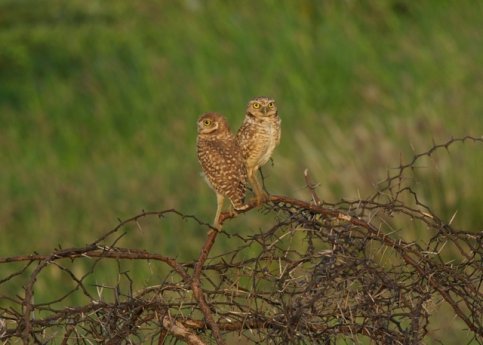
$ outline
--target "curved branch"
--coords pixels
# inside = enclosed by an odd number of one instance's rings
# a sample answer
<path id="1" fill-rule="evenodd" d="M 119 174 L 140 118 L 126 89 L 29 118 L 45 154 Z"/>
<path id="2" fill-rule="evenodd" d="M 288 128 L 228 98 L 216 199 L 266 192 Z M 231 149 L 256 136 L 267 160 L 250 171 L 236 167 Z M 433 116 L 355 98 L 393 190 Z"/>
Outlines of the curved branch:
<path id="1" fill-rule="evenodd" d="M 217 323 L 214 320 L 213 316 L 207 303 L 206 302 L 203 292 L 201 288 L 201 282 L 200 278 L 203 266 L 213 245 L 218 234 L 218 231 L 210 230 L 206 241 L 202 248 L 200 255 L 196 263 L 194 270 L 192 281 L 192 288 L 193 294 L 199 305 L 201 310 L 205 317 L 207 322 L 211 329 L 216 340 L 217 344 L 221 345 L 225 344 L 221 336 L 220 330 Z"/>

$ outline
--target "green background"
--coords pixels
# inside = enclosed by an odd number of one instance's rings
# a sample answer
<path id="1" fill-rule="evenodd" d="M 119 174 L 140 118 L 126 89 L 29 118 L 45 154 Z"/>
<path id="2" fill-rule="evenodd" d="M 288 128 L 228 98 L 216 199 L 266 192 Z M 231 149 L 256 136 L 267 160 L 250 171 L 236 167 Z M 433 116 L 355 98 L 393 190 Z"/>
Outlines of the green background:
<path id="1" fill-rule="evenodd" d="M 241 124 L 248 99 L 266 94 L 276 99 L 282 120 L 282 142 L 264 170 L 268 191 L 309 200 L 302 172 L 308 167 L 322 199 L 329 202 L 368 197 L 391 170 L 436 143 L 465 135 L 482 136 L 483 130 L 483 7 L 482 2 L 433 0 L 419 1 L 254 1 L 0 0 L 0 256 L 50 252 L 57 247 L 82 246 L 95 240 L 122 220 L 143 211 L 173 208 L 211 222 L 216 208 L 215 196 L 202 179 L 195 152 L 196 120 L 203 112 L 217 111 L 226 115 L 234 131 Z M 483 152 L 477 143 L 455 144 L 420 163 L 414 185 L 419 195 L 441 218 L 449 221 L 457 210 L 453 225 L 471 231 L 482 231 Z M 181 262 L 194 259 L 206 234 L 194 223 L 170 220 L 130 232 L 121 244 L 177 257 Z M 248 233 L 268 223 L 256 210 L 226 225 L 225 231 Z M 220 241 L 220 248 L 230 250 L 229 239 Z M 452 335 L 452 323 L 438 325 Z"/>

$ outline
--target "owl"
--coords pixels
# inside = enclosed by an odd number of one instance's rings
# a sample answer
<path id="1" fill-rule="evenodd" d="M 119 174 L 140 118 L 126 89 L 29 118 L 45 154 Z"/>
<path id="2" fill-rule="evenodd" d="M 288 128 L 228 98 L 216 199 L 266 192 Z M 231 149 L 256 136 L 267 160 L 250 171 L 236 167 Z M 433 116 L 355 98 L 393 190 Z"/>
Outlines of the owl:
<path id="1" fill-rule="evenodd" d="M 253 187 L 256 196 L 257 204 L 259 204 L 267 199 L 268 195 L 264 192 L 256 177 L 257 170 L 269 160 L 273 151 L 280 141 L 281 135 L 281 120 L 278 114 L 276 103 L 273 99 L 266 97 L 258 97 L 249 101 L 243 124 L 238 131 L 236 135 L 236 139 L 242 151 L 244 158 L 247 171 L 248 180 Z"/>
<path id="2" fill-rule="evenodd" d="M 227 197 L 235 210 L 242 210 L 248 207 L 244 202 L 247 174 L 242 153 L 234 135 L 231 132 L 225 117 L 217 113 L 210 112 L 202 115 L 198 121 L 197 152 L 198 159 L 201 165 L 205 178 L 209 186 L 215 191 L 217 198 L 217 209 L 214 221 L 214 227 L 220 229 L 219 219 L 223 205 L 224 198 Z"/>

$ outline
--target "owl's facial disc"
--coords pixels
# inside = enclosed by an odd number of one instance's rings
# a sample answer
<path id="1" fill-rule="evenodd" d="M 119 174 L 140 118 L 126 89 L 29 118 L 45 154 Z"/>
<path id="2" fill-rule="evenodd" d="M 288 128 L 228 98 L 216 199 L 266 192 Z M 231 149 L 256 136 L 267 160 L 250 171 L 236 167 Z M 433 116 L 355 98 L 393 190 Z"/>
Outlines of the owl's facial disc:
<path id="1" fill-rule="evenodd" d="M 261 97 L 255 100 L 250 101 L 248 110 L 247 111 L 247 115 L 254 117 L 262 118 L 276 116 L 277 112 L 275 101 L 273 99 Z"/>
<path id="2" fill-rule="evenodd" d="M 208 118 L 203 118 L 205 119 L 201 119 L 198 123 L 198 129 L 200 133 L 206 134 L 211 133 L 217 130 L 219 126 L 218 122 L 212 119 Z"/>

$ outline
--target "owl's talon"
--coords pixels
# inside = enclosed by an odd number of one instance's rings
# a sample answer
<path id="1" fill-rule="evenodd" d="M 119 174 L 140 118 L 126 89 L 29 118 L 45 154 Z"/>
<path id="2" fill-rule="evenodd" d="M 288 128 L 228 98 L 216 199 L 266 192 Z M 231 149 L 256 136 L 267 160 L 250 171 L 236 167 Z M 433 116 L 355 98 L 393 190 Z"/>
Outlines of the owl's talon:
<path id="1" fill-rule="evenodd" d="M 258 206 L 264 203 L 270 199 L 269 194 L 265 193 L 256 196 L 256 202 L 257 206 Z"/>
<path id="2" fill-rule="evenodd" d="M 267 195 L 257 196 L 256 196 L 250 200 L 249 204 L 254 204 L 255 206 L 259 206 L 264 203 L 268 201 L 270 199 L 268 193 Z"/>

